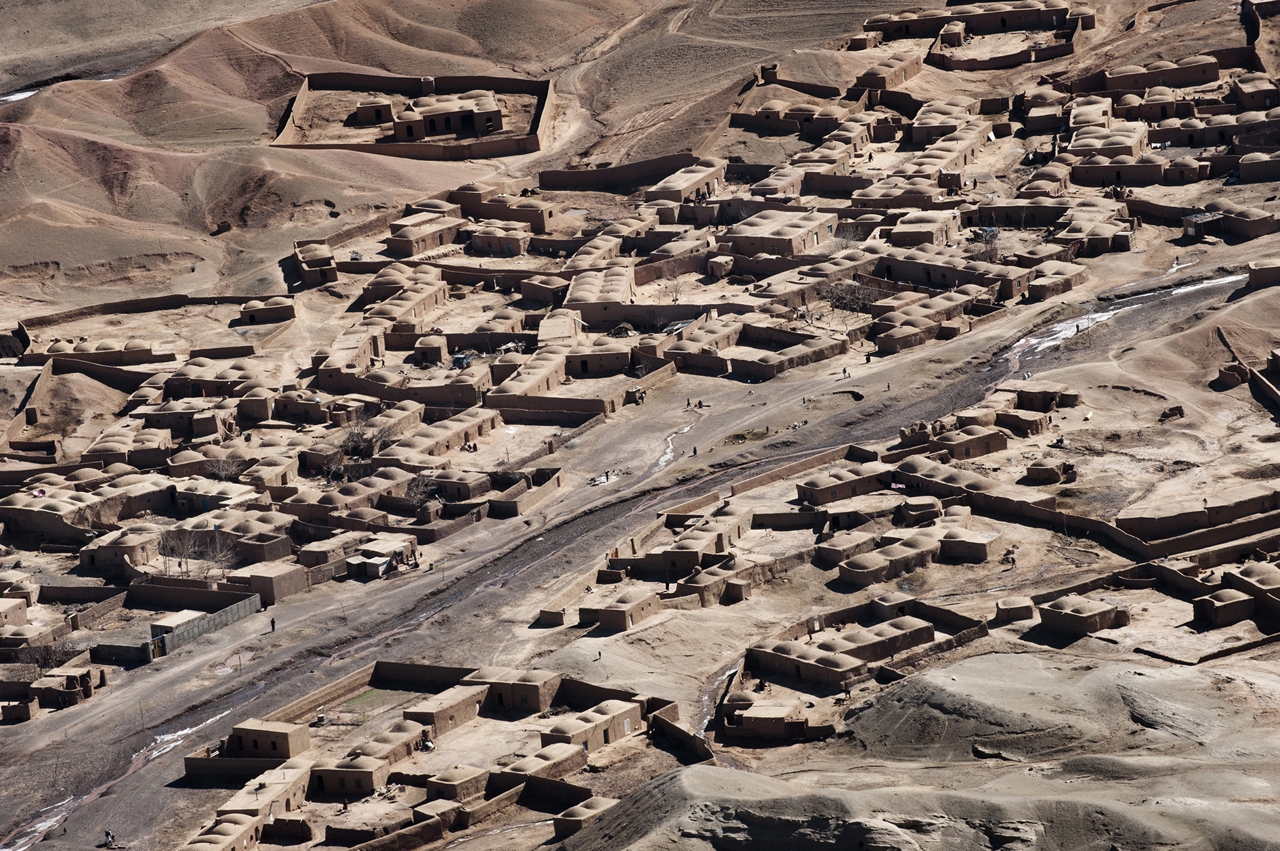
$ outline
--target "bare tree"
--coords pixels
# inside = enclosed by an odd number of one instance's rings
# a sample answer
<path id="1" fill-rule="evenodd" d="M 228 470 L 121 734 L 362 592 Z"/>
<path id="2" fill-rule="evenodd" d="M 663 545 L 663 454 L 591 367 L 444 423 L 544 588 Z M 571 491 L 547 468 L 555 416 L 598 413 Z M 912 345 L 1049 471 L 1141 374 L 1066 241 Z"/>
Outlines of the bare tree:
<path id="1" fill-rule="evenodd" d="M 404 496 L 404 501 L 416 507 L 420 507 L 438 494 L 439 490 L 439 484 L 426 475 L 419 474 L 408 486 Z"/>
<path id="2" fill-rule="evenodd" d="M 62 663 L 64 655 L 58 646 L 52 644 L 32 645 L 22 648 L 22 653 L 18 655 L 22 660 L 39 668 L 41 676 L 47 671 L 58 666 Z"/>
<path id="3" fill-rule="evenodd" d="M 835 254 L 859 248 L 866 239 L 866 229 L 860 225 L 847 229 L 841 228 L 840 235 L 829 241 L 830 253 Z"/>
<path id="4" fill-rule="evenodd" d="M 679 277 L 667 280 L 662 286 L 664 294 L 669 297 L 672 303 L 679 303 L 680 299 L 687 289 L 688 282 Z"/>
<path id="5" fill-rule="evenodd" d="M 366 410 L 362 410 L 347 428 L 339 448 L 347 457 L 369 458 L 375 455 L 393 441 L 396 436 L 396 424 L 391 421 L 379 421 L 377 415 L 371 414 Z"/>
<path id="6" fill-rule="evenodd" d="M 225 578 L 229 568 L 239 560 L 239 554 L 236 549 L 234 540 L 228 536 L 215 533 L 209 541 L 200 549 L 199 556 L 202 562 L 202 578 L 207 580 L 216 572 L 220 580 Z"/>
<path id="7" fill-rule="evenodd" d="M 191 559 L 198 557 L 201 549 L 193 533 L 187 530 L 172 527 L 168 527 L 161 531 L 159 543 L 159 551 L 162 557 L 165 572 L 167 576 L 176 565 L 176 571 L 185 576 L 189 573 Z"/>
<path id="8" fill-rule="evenodd" d="M 838 281 L 820 286 L 817 291 L 818 297 L 827 302 L 836 310 L 858 313 L 865 312 L 866 305 L 892 294 L 893 292 L 851 281 Z"/>
<path id="9" fill-rule="evenodd" d="M 205 470 L 209 477 L 223 481 L 234 481 L 251 466 L 252 462 L 243 459 L 225 458 L 211 458 L 206 461 Z"/>

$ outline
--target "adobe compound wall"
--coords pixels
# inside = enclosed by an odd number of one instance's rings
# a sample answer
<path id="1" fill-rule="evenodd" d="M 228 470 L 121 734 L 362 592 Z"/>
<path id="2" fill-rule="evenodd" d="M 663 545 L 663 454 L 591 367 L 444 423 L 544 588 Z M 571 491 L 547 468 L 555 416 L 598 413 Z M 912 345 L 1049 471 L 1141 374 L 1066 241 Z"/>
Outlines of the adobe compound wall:
<path id="1" fill-rule="evenodd" d="M 279 134 L 270 144 L 274 147 L 317 150 L 343 150 L 421 160 L 459 160 L 503 157 L 537 152 L 542 149 L 543 119 L 551 93 L 551 81 L 487 76 L 419 77 L 330 72 L 306 75 Z M 477 89 L 489 90 L 497 94 L 519 94 L 536 96 L 537 103 L 528 135 L 447 144 L 432 142 L 357 143 L 305 143 L 296 119 L 305 109 L 311 91 L 375 91 L 414 97 L 432 94 L 460 94 Z"/>

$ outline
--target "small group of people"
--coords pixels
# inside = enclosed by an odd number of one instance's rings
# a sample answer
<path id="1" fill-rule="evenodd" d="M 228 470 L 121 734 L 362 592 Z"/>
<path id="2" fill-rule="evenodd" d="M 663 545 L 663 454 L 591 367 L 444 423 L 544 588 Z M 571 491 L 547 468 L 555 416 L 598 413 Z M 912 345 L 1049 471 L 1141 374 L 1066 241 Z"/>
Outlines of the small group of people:
<path id="1" fill-rule="evenodd" d="M 695 405 L 691 399 L 687 399 L 686 409 L 693 408 L 702 409 L 707 406 L 705 406 L 703 400 L 698 400 Z"/>
<path id="2" fill-rule="evenodd" d="M 478 444 L 471 442 L 466 442 L 460 447 L 462 451 L 469 452 L 478 452 Z"/>

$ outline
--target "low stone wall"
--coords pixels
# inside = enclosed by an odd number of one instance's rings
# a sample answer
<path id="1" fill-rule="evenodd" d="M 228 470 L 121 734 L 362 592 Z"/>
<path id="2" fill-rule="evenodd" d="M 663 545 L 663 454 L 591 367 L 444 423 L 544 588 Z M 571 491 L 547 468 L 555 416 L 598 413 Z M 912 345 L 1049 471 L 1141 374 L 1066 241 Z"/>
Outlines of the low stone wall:
<path id="1" fill-rule="evenodd" d="M 530 776 L 525 782 L 524 797 L 538 801 L 552 803 L 564 810 L 577 805 L 594 796 L 593 792 L 588 788 L 576 785 L 563 780 L 545 778 Z"/>
<path id="2" fill-rule="evenodd" d="M 444 825 L 438 817 L 416 823 L 372 840 L 351 846 L 351 851 L 416 851 L 429 844 L 443 839 L 446 831 Z"/>
<path id="3" fill-rule="evenodd" d="M 1181 227 L 1183 217 L 1196 212 L 1195 208 L 1167 204 L 1128 195 L 1124 200 L 1131 214 L 1139 216 L 1145 221 L 1150 223 Z"/>
<path id="4" fill-rule="evenodd" d="M 74 613 L 67 618 L 72 631 L 91 628 L 109 615 L 123 607 L 128 593 L 122 592 L 79 612 Z"/>
<path id="5" fill-rule="evenodd" d="M 650 534 L 665 524 L 661 516 L 618 543 L 610 552 L 609 561 L 596 563 L 580 574 L 575 574 L 561 583 L 559 591 L 542 605 L 537 622 L 543 626 L 563 625 L 566 621 L 567 610 L 585 594 L 584 589 L 595 586 L 601 570 L 619 566 L 617 562 L 625 562 L 631 557 L 638 556 L 640 543 Z"/>
<path id="6" fill-rule="evenodd" d="M 939 49 L 936 43 L 926 56 L 925 62 L 948 71 L 985 71 L 1006 69 L 1072 55 L 1075 49 L 1072 40 L 1039 47 L 1029 48 L 1009 54 L 979 57 L 960 57 Z"/>
<path id="7" fill-rule="evenodd" d="M 1184 554 L 1183 558 L 1192 558 L 1200 567 L 1211 567 L 1223 564 L 1238 562 L 1254 554 L 1259 550 L 1273 550 L 1280 541 L 1280 531 L 1262 533 L 1250 537 L 1239 539 L 1217 546 L 1194 552 Z"/>
<path id="8" fill-rule="evenodd" d="M 1065 587 L 1030 595 L 1032 602 L 1038 605 L 1050 602 L 1064 596 L 1075 594 L 1083 595 L 1111 585 L 1113 581 L 1111 573 L 1089 578 Z"/>
<path id="9" fill-rule="evenodd" d="M 343 699 L 349 698 L 368 687 L 375 670 L 377 663 L 371 663 L 327 685 L 264 716 L 263 720 L 296 723 L 309 720 L 319 706 L 333 704 Z"/>
<path id="10" fill-rule="evenodd" d="M 807 192 L 836 194 L 842 196 L 842 200 L 852 192 L 870 187 L 875 181 L 863 174 L 827 174 L 819 172 L 807 172 L 803 179 L 803 187 Z M 853 218 L 866 212 L 843 204 L 829 208 L 820 206 L 818 210 L 833 212 L 846 218 Z"/>
<path id="11" fill-rule="evenodd" d="M 41 466 L 38 471 L 27 468 L 8 470 L 0 469 L 0 488 L 17 488 L 30 477 L 39 473 L 53 473 L 59 475 L 65 475 L 81 469 L 102 469 L 104 465 L 99 460 L 85 464 L 72 464 Z"/>
<path id="12" fill-rule="evenodd" d="M 661 509 L 659 513 L 663 518 L 670 518 L 682 516 L 700 515 L 703 508 L 720 503 L 726 499 L 717 491 L 712 491 L 683 503 Z"/>
<path id="13" fill-rule="evenodd" d="M 742 128 L 779 135 L 795 135 L 801 132 L 801 124 L 796 120 L 770 118 L 749 113 L 735 113 L 730 114 L 729 123 L 731 127 Z"/>
<path id="14" fill-rule="evenodd" d="M 1280 528 L 1280 510 L 1253 515 L 1213 527 L 1182 535 L 1149 542 L 1151 557 L 1155 558 L 1211 548 Z"/>
<path id="15" fill-rule="evenodd" d="M 574 578 L 568 580 L 564 589 L 543 604 L 539 612 L 538 624 L 545 627 L 564 625 L 567 621 L 567 609 L 584 594 L 583 588 L 592 587 L 595 582 L 599 568 L 593 567 Z"/>
<path id="16" fill-rule="evenodd" d="M 887 89 L 879 91 L 879 104 L 886 106 L 895 111 L 900 113 L 909 118 L 913 119 L 926 102 L 904 91 Z"/>
<path id="17" fill-rule="evenodd" d="M 752 529 L 790 530 L 813 527 L 817 531 L 826 524 L 828 517 L 827 512 L 823 510 L 808 511 L 766 512 L 756 511 L 752 517 Z"/>
<path id="18" fill-rule="evenodd" d="M 151 607 L 173 611 L 191 609 L 209 613 L 219 612 L 254 595 L 243 592 L 222 591 L 212 590 L 207 587 L 177 587 L 147 583 L 129 586 L 127 605 L 131 607 Z"/>
<path id="19" fill-rule="evenodd" d="M 681 153 L 605 168 L 543 171 L 539 173 L 539 186 L 546 190 L 607 191 L 617 189 L 631 189 L 647 183 L 655 183 L 684 168 L 696 164 L 698 158 L 690 153 Z"/>
<path id="20" fill-rule="evenodd" d="M 27 329 L 47 327 L 91 317 L 118 314 L 137 314 L 176 309 L 191 305 L 243 304 L 248 301 L 262 299 L 262 295 L 231 295 L 200 297 L 178 293 L 170 295 L 108 302 L 25 318 L 20 323 Z"/>
<path id="21" fill-rule="evenodd" d="M 696 272 L 705 272 L 710 248 L 678 256 L 652 262 L 642 263 L 634 268 L 635 283 L 638 287 L 659 280 Z"/>
<path id="22" fill-rule="evenodd" d="M 1159 583 L 1171 585 L 1180 591 L 1195 597 L 1204 596 L 1217 590 L 1222 586 L 1205 584 L 1195 576 L 1184 573 L 1166 562 L 1145 562 L 1137 565 L 1137 569 L 1144 575 L 1154 577 Z"/>
<path id="23" fill-rule="evenodd" d="M 1102 520 L 1074 515 L 1059 511 L 1024 504 L 1020 506 L 1019 516 L 1045 523 L 1049 528 L 1075 530 L 1079 532 L 1101 534 L 1118 545 L 1142 558 L 1150 558 L 1150 548 L 1145 542 Z"/>
<path id="24" fill-rule="evenodd" d="M 477 76 L 422 78 L 333 72 L 307 75 L 300 87 L 279 134 L 270 144 L 274 147 L 309 150 L 343 150 L 421 160 L 457 160 L 499 157 L 538 152 L 542 148 L 543 119 L 548 101 L 552 94 L 551 81 Z M 487 89 L 499 94 L 527 94 L 537 97 L 537 106 L 527 135 L 519 137 L 488 138 L 482 137 L 473 142 L 450 144 L 427 142 L 363 143 L 310 143 L 300 141 L 301 134 L 296 124 L 297 116 L 305 107 L 312 89 L 321 90 L 381 91 L 416 96 L 413 92 L 460 93 L 474 89 Z"/>
<path id="25" fill-rule="evenodd" d="M 143 383 L 158 373 L 154 372 L 130 369 L 80 360 L 72 356 L 55 355 L 47 362 L 46 367 L 50 368 L 52 376 L 74 373 L 83 374 L 120 392 L 131 393 L 137 390 Z"/>
<path id="26" fill-rule="evenodd" d="M 369 684 L 379 688 L 423 692 L 429 692 L 446 689 L 460 683 L 462 679 L 476 670 L 475 668 L 383 661 L 374 662 L 374 668 L 369 678 Z"/>
<path id="27" fill-rule="evenodd" d="M 242 599 L 232 605 L 188 622 L 165 635 L 165 647 L 167 653 L 171 653 L 181 647 L 191 643 L 202 636 L 221 629 L 260 611 L 263 607 L 260 596 L 256 593 L 245 596 L 236 594 Z"/>
<path id="28" fill-rule="evenodd" d="M 166 576 L 151 575 L 147 580 L 147 584 L 167 587 L 186 588 L 193 588 L 203 590 L 229 590 L 236 592 L 243 593 L 243 588 L 234 588 L 230 589 L 214 587 L 214 583 L 208 580 Z"/>
<path id="29" fill-rule="evenodd" d="M 464 807 L 458 813 L 456 824 L 460 830 L 477 824 L 493 816 L 502 810 L 516 803 L 524 792 L 525 784 L 521 783 L 473 807 Z"/>
<path id="30" fill-rule="evenodd" d="M 483 406 L 505 412 L 509 409 L 523 409 L 537 411 L 563 411 L 590 414 L 607 414 L 615 412 L 622 407 L 622 401 L 625 391 L 621 391 L 605 398 L 571 398 L 552 396 L 529 396 L 509 394 L 487 395 Z"/>
<path id="31" fill-rule="evenodd" d="M 454 519 L 438 521 L 425 526 L 369 524 L 368 530 L 372 532 L 400 533 L 415 535 L 419 544 L 427 544 L 437 542 L 483 520 L 488 514 L 489 505 L 485 503 L 482 509 L 476 509 Z"/>
<path id="32" fill-rule="evenodd" d="M 766 473 L 733 483 L 731 487 L 731 496 L 736 496 L 800 474 L 824 465 L 846 460 L 849 447 L 838 447 L 778 468 Z"/>
<path id="33" fill-rule="evenodd" d="M 631 701 L 637 697 L 636 693 L 629 690 L 599 685 L 568 677 L 563 677 L 552 701 L 557 705 L 564 705 L 576 709 L 585 710 L 608 700 Z M 644 711 L 647 716 L 650 710 L 646 705 Z"/>
<path id="34" fill-rule="evenodd" d="M 41 585 L 39 601 L 70 604 L 85 603 L 99 603 L 110 599 L 118 594 L 122 593 L 120 588 L 112 586 L 83 586 Z"/>
<path id="35" fill-rule="evenodd" d="M 511 499 L 495 499 L 490 501 L 490 515 L 497 518 L 507 518 L 523 515 L 552 497 L 561 485 L 561 475 L 558 471 L 552 478 L 543 484 L 528 489 Z"/>
<path id="36" fill-rule="evenodd" d="M 357 239 L 361 239 L 387 230 L 391 222 L 403 217 L 407 210 L 393 209 L 365 221 L 349 225 L 331 234 L 323 240 L 324 244 L 336 248 Z M 431 196 L 436 200 L 443 200 L 448 192 L 441 191 Z"/>
<path id="37" fill-rule="evenodd" d="M 706 738 L 689 730 L 673 720 L 669 720 L 664 714 L 654 713 L 650 718 L 650 724 L 655 733 L 665 737 L 674 742 L 680 747 L 691 752 L 699 759 L 705 762 L 715 763 L 715 756 Z"/>
<path id="38" fill-rule="evenodd" d="M 191 349 L 189 359 L 200 357 L 216 360 L 242 358 L 253 356 L 257 350 L 255 346 L 250 344 L 238 345 Z"/>
<path id="39" fill-rule="evenodd" d="M 127 667 L 146 664 L 152 660 L 148 646 L 149 642 L 141 642 L 136 645 L 126 645 L 100 644 L 91 648 L 91 659 L 100 664 L 109 664 Z"/>
<path id="40" fill-rule="evenodd" d="M 210 748 L 204 748 L 184 757 L 184 776 L 186 780 L 201 783 L 208 783 L 212 785 L 244 784 L 268 771 L 278 768 L 286 760 L 266 758 L 226 758 L 218 756 Z"/>

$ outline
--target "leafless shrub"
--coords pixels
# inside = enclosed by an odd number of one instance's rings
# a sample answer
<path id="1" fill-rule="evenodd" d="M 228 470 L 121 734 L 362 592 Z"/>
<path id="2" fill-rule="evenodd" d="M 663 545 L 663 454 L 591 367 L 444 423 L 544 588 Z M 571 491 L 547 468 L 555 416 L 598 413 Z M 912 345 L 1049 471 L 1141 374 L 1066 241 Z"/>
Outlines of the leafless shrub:
<path id="1" fill-rule="evenodd" d="M 209 477 L 223 481 L 235 481 L 252 465 L 249 460 L 228 458 L 209 459 L 206 463 L 205 468 Z"/>

